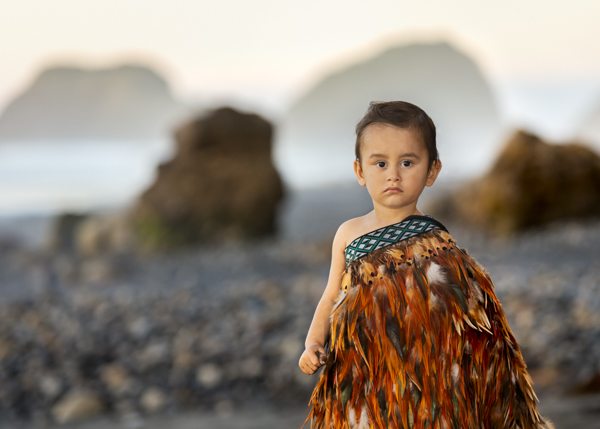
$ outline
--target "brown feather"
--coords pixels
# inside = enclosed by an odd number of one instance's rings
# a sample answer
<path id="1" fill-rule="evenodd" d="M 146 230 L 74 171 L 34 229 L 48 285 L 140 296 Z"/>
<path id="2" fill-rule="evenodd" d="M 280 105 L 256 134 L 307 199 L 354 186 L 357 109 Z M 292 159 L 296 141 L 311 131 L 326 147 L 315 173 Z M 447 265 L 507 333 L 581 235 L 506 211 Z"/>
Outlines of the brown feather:
<path id="1" fill-rule="evenodd" d="M 331 313 L 330 344 L 331 350 L 310 399 L 311 408 L 305 424 L 310 420 L 312 429 L 361 428 L 391 428 L 421 429 L 464 428 L 515 428 L 528 429 L 549 427 L 537 411 L 536 396 L 520 350 L 494 291 L 494 285 L 488 273 L 465 250 L 458 247 L 449 233 L 436 229 L 372 252 L 350 263 L 343 274 L 340 297 Z"/>

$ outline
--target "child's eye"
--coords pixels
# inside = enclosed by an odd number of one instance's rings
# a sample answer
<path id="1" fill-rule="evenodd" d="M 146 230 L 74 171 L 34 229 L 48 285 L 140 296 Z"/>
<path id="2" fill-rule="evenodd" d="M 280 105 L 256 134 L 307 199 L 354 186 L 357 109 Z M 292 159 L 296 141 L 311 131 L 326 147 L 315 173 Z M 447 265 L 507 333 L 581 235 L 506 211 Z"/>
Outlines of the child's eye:
<path id="1" fill-rule="evenodd" d="M 374 165 L 378 165 L 377 166 L 382 168 L 386 166 L 386 163 L 384 161 L 380 161 L 378 162 Z"/>
<path id="2" fill-rule="evenodd" d="M 408 166 L 412 165 L 412 161 L 406 160 L 402 162 L 402 164 L 404 167 L 408 167 Z"/>

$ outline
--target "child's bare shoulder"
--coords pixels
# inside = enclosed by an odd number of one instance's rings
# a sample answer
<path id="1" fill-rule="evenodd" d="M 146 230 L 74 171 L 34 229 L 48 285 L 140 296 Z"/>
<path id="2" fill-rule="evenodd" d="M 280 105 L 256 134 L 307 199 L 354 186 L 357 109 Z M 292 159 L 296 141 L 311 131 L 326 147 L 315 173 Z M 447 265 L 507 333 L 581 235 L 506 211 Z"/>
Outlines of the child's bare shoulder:
<path id="1" fill-rule="evenodd" d="M 366 215 L 350 219 L 341 224 L 336 234 L 335 240 L 344 248 L 355 239 L 363 233 L 361 233 L 365 228 L 365 219 Z"/>

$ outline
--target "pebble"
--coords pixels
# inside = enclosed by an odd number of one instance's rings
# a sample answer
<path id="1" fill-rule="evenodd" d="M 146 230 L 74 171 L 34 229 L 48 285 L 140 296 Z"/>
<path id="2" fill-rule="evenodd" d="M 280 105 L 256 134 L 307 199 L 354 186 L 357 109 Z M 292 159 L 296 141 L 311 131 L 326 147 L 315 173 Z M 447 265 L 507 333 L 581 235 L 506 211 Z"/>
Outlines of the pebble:
<path id="1" fill-rule="evenodd" d="M 44 375 L 39 380 L 39 389 L 47 398 L 51 400 L 57 397 L 61 391 L 63 386 L 62 381 L 56 377 L 52 376 Z"/>
<path id="2" fill-rule="evenodd" d="M 249 396 L 276 401 L 303 401 L 309 396 L 316 379 L 301 372 L 297 364 L 311 319 L 326 284 L 329 266 L 327 252 L 314 252 L 315 245 L 266 240 L 249 244 L 198 247 L 165 254 L 137 256 L 123 254 L 122 268 L 109 275 L 81 275 L 83 259 L 72 255 L 19 255 L 19 249 L 0 251 L 1 288 L 23 284 L 21 296 L 1 295 L 0 311 L 0 417 L 32 419 L 42 416 L 63 423 L 108 412 L 137 417 L 185 407 L 213 410 L 226 416 Z M 464 247 L 488 270 L 495 284 L 496 291 L 519 343 L 538 388 L 561 386 L 565 390 L 586 384 L 600 372 L 600 222 L 556 226 L 501 242 L 446 224 L 460 247 Z M 32 272 L 44 273 L 44 290 L 37 293 L 30 283 L 42 281 Z"/>
<path id="3" fill-rule="evenodd" d="M 223 377 L 222 371 L 217 365 L 210 363 L 199 366 L 196 373 L 196 378 L 199 383 L 203 386 L 209 389 L 214 387 L 218 385 L 221 381 Z"/>
<path id="4" fill-rule="evenodd" d="M 62 424 L 87 419 L 101 414 L 104 409 L 104 405 L 96 394 L 90 391 L 72 390 L 52 408 L 52 413 L 56 421 Z"/>
<path id="5" fill-rule="evenodd" d="M 142 394 L 140 399 L 140 403 L 142 407 L 146 412 L 150 413 L 154 413 L 162 411 L 166 407 L 167 401 L 167 397 L 163 391 L 159 388 L 155 387 L 148 387 Z"/>

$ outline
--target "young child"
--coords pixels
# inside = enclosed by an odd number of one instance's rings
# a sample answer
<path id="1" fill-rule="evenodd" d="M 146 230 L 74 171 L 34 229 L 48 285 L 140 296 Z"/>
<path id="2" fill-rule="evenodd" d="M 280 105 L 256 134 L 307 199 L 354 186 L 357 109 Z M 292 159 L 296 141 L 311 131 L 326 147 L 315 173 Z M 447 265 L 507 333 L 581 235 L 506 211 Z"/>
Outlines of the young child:
<path id="1" fill-rule="evenodd" d="M 523 358 L 495 293 L 493 283 L 485 269 L 458 245 L 440 222 L 418 210 L 417 202 L 425 186 L 433 185 L 442 167 L 437 152 L 435 125 L 425 112 L 410 102 L 372 102 L 357 128 L 354 169 L 360 185 L 366 187 L 373 201 L 374 209 L 366 215 L 346 221 L 339 228 L 333 241 L 329 279 L 310 326 L 299 365 L 305 374 L 312 374 L 323 366 L 309 403 L 312 407 L 303 426 L 310 420 L 314 429 L 420 428 L 552 428 L 537 412 L 536 398 Z"/>

